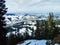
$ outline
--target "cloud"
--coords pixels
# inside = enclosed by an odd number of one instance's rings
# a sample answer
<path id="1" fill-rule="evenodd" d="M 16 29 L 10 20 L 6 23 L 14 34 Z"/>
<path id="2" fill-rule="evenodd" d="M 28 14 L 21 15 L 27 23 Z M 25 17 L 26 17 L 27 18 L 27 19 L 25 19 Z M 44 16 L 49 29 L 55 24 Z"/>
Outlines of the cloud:
<path id="1" fill-rule="evenodd" d="M 56 11 L 60 11 L 60 0 L 6 0 L 6 5 L 8 8 L 8 12 L 43 12 Z"/>

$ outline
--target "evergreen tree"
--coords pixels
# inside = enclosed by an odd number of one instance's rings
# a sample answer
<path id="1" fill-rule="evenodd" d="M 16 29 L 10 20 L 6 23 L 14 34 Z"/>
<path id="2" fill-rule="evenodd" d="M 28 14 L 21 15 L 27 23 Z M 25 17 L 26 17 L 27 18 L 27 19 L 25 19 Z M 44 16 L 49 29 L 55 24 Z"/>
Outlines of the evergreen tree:
<path id="1" fill-rule="evenodd" d="M 49 13 L 48 22 L 48 26 L 49 30 L 53 30 L 52 29 L 55 25 L 54 26 L 53 17 L 54 19 L 53 13 Z"/>
<path id="2" fill-rule="evenodd" d="M 55 33 L 56 30 L 57 32 L 55 25 L 53 13 L 49 13 L 48 24 L 48 38 L 52 38 L 51 39 L 54 37 Z"/>
<path id="3" fill-rule="evenodd" d="M 2 16 L 7 12 L 6 9 L 8 8 L 5 8 L 5 3 L 4 5 L 5 1 L 4 0 L 0 0 L 0 45 L 6 45 L 6 34 L 7 32 L 5 28 L 3 27 L 6 25 L 4 21 L 5 17 Z"/>
<path id="4" fill-rule="evenodd" d="M 36 20 L 36 26 L 37 28 L 35 32 L 36 39 L 40 39 L 40 32 L 39 25 L 40 27 L 39 20 Z"/>

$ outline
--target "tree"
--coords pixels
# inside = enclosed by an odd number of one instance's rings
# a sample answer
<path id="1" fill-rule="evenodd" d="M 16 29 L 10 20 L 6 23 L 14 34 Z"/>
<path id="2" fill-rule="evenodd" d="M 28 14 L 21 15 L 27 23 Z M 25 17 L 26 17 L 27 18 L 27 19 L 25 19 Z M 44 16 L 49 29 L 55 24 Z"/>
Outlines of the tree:
<path id="1" fill-rule="evenodd" d="M 16 41 L 17 41 L 14 34 L 11 32 L 9 38 L 8 36 L 7 45 L 16 45 Z"/>
<path id="2" fill-rule="evenodd" d="M 4 0 L 0 0 L 0 45 L 6 45 L 6 34 L 7 32 L 5 28 L 3 27 L 6 25 L 4 21 L 5 17 L 2 16 L 7 12 L 6 9 L 8 8 L 5 8 L 5 3 L 4 5 L 5 1 Z"/>
<path id="3" fill-rule="evenodd" d="M 39 26 L 40 28 L 39 20 L 36 20 L 36 26 L 37 28 L 35 32 L 36 39 L 40 39 L 40 30 Z"/>
<path id="4" fill-rule="evenodd" d="M 48 22 L 48 26 L 49 30 L 53 30 L 51 29 L 55 26 L 53 20 L 54 20 L 53 17 L 54 19 L 53 13 L 49 13 Z"/>
<path id="5" fill-rule="evenodd" d="M 55 28 L 55 25 L 53 13 L 49 13 L 48 24 L 48 38 L 52 38 L 51 39 L 55 37 L 58 33 L 58 30 L 56 26 Z"/>

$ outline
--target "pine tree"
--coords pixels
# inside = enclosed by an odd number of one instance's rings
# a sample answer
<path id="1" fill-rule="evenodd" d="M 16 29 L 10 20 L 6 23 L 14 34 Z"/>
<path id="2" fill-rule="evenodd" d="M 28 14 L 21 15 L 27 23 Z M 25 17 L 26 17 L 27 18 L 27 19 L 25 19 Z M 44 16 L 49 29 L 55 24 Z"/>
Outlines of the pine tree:
<path id="1" fill-rule="evenodd" d="M 5 1 L 4 0 L 0 0 L 0 45 L 6 45 L 6 32 L 7 32 L 5 28 L 2 26 L 5 26 L 6 25 L 4 21 L 5 17 L 2 16 L 7 12 L 6 9 L 8 8 L 5 8 Z"/>
<path id="2" fill-rule="evenodd" d="M 39 20 L 36 20 L 36 26 L 37 28 L 35 32 L 36 39 L 40 39 L 40 32 L 39 25 L 40 27 Z"/>
<path id="3" fill-rule="evenodd" d="M 56 27 L 55 26 L 54 18 L 53 13 L 49 13 L 48 24 L 48 36 L 49 38 L 53 38 L 54 34 L 52 33 L 54 32 Z"/>
<path id="4" fill-rule="evenodd" d="M 49 13 L 48 24 L 49 31 L 50 29 L 51 31 L 54 26 L 53 17 L 53 13 Z"/>

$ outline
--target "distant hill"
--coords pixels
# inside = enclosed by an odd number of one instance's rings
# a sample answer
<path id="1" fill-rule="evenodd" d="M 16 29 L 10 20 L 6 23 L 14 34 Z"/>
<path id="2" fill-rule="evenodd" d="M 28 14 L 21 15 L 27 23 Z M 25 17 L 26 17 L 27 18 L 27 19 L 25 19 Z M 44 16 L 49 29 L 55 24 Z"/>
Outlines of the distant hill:
<path id="1" fill-rule="evenodd" d="M 7 16 L 11 15 L 15 15 L 15 13 L 8 13 L 6 14 Z"/>
<path id="2" fill-rule="evenodd" d="M 44 16 L 48 16 L 50 14 L 48 13 L 6 13 L 7 16 L 12 15 L 10 16 L 15 15 L 26 15 L 24 16 L 31 15 L 42 16 L 42 15 Z M 60 16 L 60 12 L 53 12 L 54 16 L 57 17 L 55 16 Z"/>

